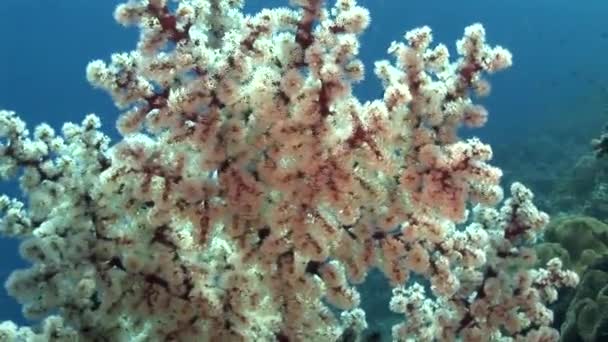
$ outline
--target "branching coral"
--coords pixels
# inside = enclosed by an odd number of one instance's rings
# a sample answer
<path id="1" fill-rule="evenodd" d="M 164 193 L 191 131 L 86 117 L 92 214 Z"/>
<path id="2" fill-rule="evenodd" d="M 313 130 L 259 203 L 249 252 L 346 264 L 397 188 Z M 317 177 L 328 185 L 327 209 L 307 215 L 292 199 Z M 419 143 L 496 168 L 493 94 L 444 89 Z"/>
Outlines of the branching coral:
<path id="1" fill-rule="evenodd" d="M 12 112 L 0 111 L 0 132 L 5 141 L 0 150 L 3 179 L 18 176 L 29 203 L 1 197 L 2 233 L 23 238 L 22 255 L 34 265 L 29 269 L 14 272 L 6 286 L 23 305 L 26 315 L 34 319 L 57 313 L 40 333 L 6 323 L 0 327 L 0 335 L 20 339 L 52 335 L 61 340 L 274 341 L 345 341 L 356 337 L 367 327 L 355 284 L 363 283 L 370 268 L 379 267 L 395 287 L 391 308 L 407 318 L 393 329 L 394 340 L 454 340 L 458 335 L 469 341 L 508 338 L 544 341 L 557 337 L 549 327 L 552 313 L 542 304 L 556 299 L 556 287 L 576 285 L 576 274 L 562 270 L 559 260 L 550 260 L 547 269 L 531 270 L 533 255 L 530 246 L 549 218 L 534 207 L 530 191 L 516 183 L 500 211 L 490 208 L 502 200 L 500 170 L 488 164 L 492 149 L 475 138 L 463 140 L 456 134 L 460 126 L 480 127 L 488 119 L 486 109 L 471 102 L 469 92 L 485 95 L 490 87 L 482 76 L 509 67 L 512 55 L 502 47 L 488 47 L 482 25 L 470 25 L 457 45 L 459 57 L 451 63 L 446 45 L 431 47 L 432 33 L 428 26 L 408 32 L 404 42 L 394 42 L 388 50 L 396 61 L 378 61 L 374 68 L 384 87 L 384 98 L 362 103 L 350 92 L 353 84 L 363 79 L 364 66 L 358 58 L 358 37 L 370 22 L 368 11 L 351 0 L 340 0 L 329 10 L 321 0 L 293 0 L 296 9 L 280 8 L 245 16 L 240 0 L 181 0 L 173 10 L 165 0 L 132 0 L 116 8 L 115 17 L 121 24 L 138 26 L 142 32 L 136 51 L 113 54 L 110 64 L 93 60 L 86 69 L 90 83 L 109 92 L 123 112 L 117 125 L 124 138 L 112 146 L 99 130 L 98 118 L 89 115 L 81 125 L 67 124 L 59 137 L 47 126 L 39 126 L 31 138 L 22 121 Z M 408 280 L 412 272 L 430 284 Z"/>

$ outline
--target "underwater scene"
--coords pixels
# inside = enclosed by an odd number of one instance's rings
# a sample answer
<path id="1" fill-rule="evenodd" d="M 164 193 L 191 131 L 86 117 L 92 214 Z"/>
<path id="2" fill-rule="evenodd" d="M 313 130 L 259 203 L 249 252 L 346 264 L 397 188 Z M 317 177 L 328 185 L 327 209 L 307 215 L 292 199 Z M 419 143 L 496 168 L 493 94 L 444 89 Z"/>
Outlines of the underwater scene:
<path id="1" fill-rule="evenodd" d="M 295 342 L 463 341 L 599 342 L 608 340 L 608 2 L 552 0 L 466 1 L 430 0 L 3 0 L 0 4 L 0 287 L 0 342 L 244 341 Z"/>

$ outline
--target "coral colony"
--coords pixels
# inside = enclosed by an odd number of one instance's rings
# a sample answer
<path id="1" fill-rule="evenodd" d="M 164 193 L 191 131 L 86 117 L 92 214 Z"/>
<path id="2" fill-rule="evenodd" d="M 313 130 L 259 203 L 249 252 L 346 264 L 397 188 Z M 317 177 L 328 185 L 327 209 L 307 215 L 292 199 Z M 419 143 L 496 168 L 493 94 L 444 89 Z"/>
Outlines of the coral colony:
<path id="1" fill-rule="evenodd" d="M 132 0 L 118 6 L 114 15 L 119 24 L 140 27 L 140 40 L 135 51 L 114 54 L 108 64 L 97 59 L 86 68 L 90 83 L 110 93 L 122 113 L 117 124 L 123 140 L 113 144 L 100 130 L 100 118 L 90 114 L 79 124 L 65 123 L 60 134 L 44 123 L 30 133 L 15 112 L 0 111 L 0 173 L 3 179 L 17 177 L 27 202 L 0 196 L 2 234 L 22 239 L 20 253 L 33 266 L 12 273 L 5 287 L 23 306 L 25 317 L 42 320 L 38 328 L 19 327 L 10 321 L 0 324 L 0 341 L 356 341 L 366 335 L 367 322 L 355 285 L 364 283 L 371 268 L 381 269 L 394 289 L 389 308 L 404 319 L 391 329 L 394 341 L 556 341 L 559 333 L 550 327 L 553 315 L 546 305 L 556 300 L 558 287 L 577 285 L 577 274 L 562 269 L 559 259 L 551 259 L 544 269 L 535 269 L 533 245 L 549 219 L 532 204 L 532 193 L 520 183 L 511 185 L 510 198 L 502 201 L 501 171 L 488 164 L 492 149 L 476 138 L 461 140 L 457 133 L 460 126 L 477 127 L 484 125 L 488 112 L 469 98 L 488 94 L 489 86 L 484 76 L 509 67 L 512 55 L 504 48 L 487 46 L 484 28 L 478 23 L 466 28 L 457 45 L 458 58 L 450 60 L 446 45 L 433 45 L 430 27 L 415 28 L 387 49 L 393 60 L 377 61 L 373 70 L 384 86 L 383 98 L 362 103 L 352 93 L 352 86 L 363 79 L 364 66 L 358 58 L 359 36 L 371 22 L 368 11 L 351 0 L 339 0 L 329 9 L 322 0 L 291 0 L 291 8 L 265 9 L 254 15 L 242 14 L 243 0 L 182 0 L 170 5 L 166 0 Z"/>

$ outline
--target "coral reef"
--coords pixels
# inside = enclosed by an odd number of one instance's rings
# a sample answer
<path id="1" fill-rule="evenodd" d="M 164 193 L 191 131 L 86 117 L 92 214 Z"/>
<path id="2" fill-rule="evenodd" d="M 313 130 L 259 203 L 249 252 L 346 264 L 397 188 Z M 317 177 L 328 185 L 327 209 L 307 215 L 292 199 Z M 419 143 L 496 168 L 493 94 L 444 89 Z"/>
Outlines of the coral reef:
<path id="1" fill-rule="evenodd" d="M 563 262 L 565 267 L 573 269 L 582 277 L 587 276 L 587 268 L 602 259 L 608 257 L 608 225 L 592 217 L 576 215 L 565 215 L 552 220 L 546 229 L 543 242 L 535 246 L 538 258 L 537 265 L 544 265 L 549 259 L 558 258 Z M 573 317 L 569 310 L 577 310 L 575 304 L 576 296 L 580 296 L 579 292 L 585 290 L 565 288 L 559 291 L 559 300 L 550 306 L 554 313 L 553 327 L 567 329 L 564 323 L 569 320 L 567 331 L 573 330 L 572 322 Z M 564 337 L 563 341 L 575 341 L 569 337 Z"/>
<path id="2" fill-rule="evenodd" d="M 578 158 L 564 175 L 555 181 L 548 196 L 549 200 L 547 206 L 551 208 L 553 212 L 563 212 L 574 215 L 585 215 L 595 217 L 602 220 L 608 219 L 608 159 L 604 158 L 599 159 L 589 154 L 585 154 Z"/>
<path id="3" fill-rule="evenodd" d="M 33 266 L 13 272 L 5 287 L 23 305 L 26 317 L 43 320 L 41 328 L 18 327 L 8 321 L 0 325 L 0 339 L 81 341 L 352 341 L 362 334 L 367 323 L 355 285 L 364 282 L 369 269 L 380 268 L 393 288 L 389 308 L 405 319 L 391 328 L 394 341 L 487 340 L 556 341 L 559 333 L 550 327 L 553 315 L 546 305 L 556 300 L 558 287 L 577 285 L 578 277 L 555 258 L 536 269 L 533 245 L 549 219 L 533 205 L 531 190 L 514 182 L 505 201 L 499 183 L 502 172 L 489 164 L 493 150 L 476 138 L 460 139 L 459 127 L 479 128 L 487 121 L 488 111 L 473 102 L 470 95 L 485 96 L 490 88 L 484 77 L 511 65 L 511 54 L 501 46 L 489 47 L 482 24 L 469 25 L 457 45 L 458 58 L 451 61 L 446 45 L 432 46 L 432 30 L 426 26 L 406 33 L 404 42 L 395 42 L 388 48 L 395 62 L 377 61 L 374 70 L 384 86 L 383 98 L 361 104 L 350 89 L 364 77 L 364 66 L 358 58 L 358 37 L 369 24 L 369 12 L 352 0 L 338 0 L 329 10 L 321 0 L 292 0 L 293 8 L 266 9 L 254 15 L 245 15 L 240 0 L 182 0 L 170 6 L 165 0 L 130 0 L 115 9 L 116 21 L 142 30 L 136 51 L 114 54 L 110 62 L 92 61 L 86 70 L 90 83 L 109 92 L 123 113 L 116 124 L 124 138 L 113 145 L 101 131 L 99 118 L 89 114 L 81 124 L 67 123 L 59 134 L 43 123 L 31 132 L 13 111 L 0 111 L 0 177 L 18 180 L 28 202 L 0 196 L 0 233 L 23 240 L 19 251 Z"/>
<path id="4" fill-rule="evenodd" d="M 608 220 L 608 191 L 607 182 L 608 158 L 599 158 L 590 151 L 589 138 L 604 124 L 608 98 L 605 88 L 599 84 L 582 91 L 580 95 L 554 102 L 547 106 L 545 115 L 550 115 L 551 120 L 536 120 L 526 126 L 526 132 L 519 131 L 515 134 L 506 133 L 504 137 L 492 144 L 495 157 L 493 163 L 507 171 L 503 179 L 507 184 L 516 181 L 524 183 L 535 192 L 535 204 L 541 209 L 554 215 L 583 215 L 592 216 L 602 220 Z"/>
<path id="5" fill-rule="evenodd" d="M 563 341 L 577 341 L 592 342 L 605 340 L 608 336 L 608 300 L 608 257 L 605 256 L 596 260 L 582 275 L 580 284 L 576 289 L 575 295 L 568 308 L 566 320 L 561 329 Z"/>
<path id="6" fill-rule="evenodd" d="M 554 257 L 558 257 L 563 261 L 565 266 L 574 269 L 580 276 L 589 265 L 597 259 L 603 256 L 608 256 L 608 225 L 592 217 L 575 215 L 567 215 L 553 220 L 546 228 L 543 242 L 536 247 L 539 252 L 539 259 L 542 264 Z"/>

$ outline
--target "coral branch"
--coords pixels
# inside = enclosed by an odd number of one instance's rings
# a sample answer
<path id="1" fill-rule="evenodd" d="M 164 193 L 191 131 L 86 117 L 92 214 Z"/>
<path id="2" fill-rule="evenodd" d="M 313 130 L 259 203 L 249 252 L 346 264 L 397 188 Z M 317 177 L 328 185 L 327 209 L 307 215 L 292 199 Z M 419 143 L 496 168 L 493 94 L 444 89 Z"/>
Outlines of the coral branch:
<path id="1" fill-rule="evenodd" d="M 489 164 L 493 150 L 476 138 L 462 140 L 457 134 L 461 126 L 480 127 L 487 121 L 488 111 L 472 102 L 470 94 L 486 95 L 490 87 L 483 77 L 511 65 L 511 54 L 503 48 L 487 46 L 485 30 L 479 23 L 469 26 L 457 44 L 458 60 L 451 62 L 446 45 L 432 46 L 432 30 L 426 26 L 411 31 L 388 49 L 396 61 L 378 61 L 374 68 L 385 89 L 382 98 L 362 103 L 352 94 L 352 86 L 363 79 L 364 65 L 358 58 L 360 34 L 369 26 L 369 12 L 352 0 L 339 0 L 328 10 L 322 0 L 293 0 L 294 8 L 265 9 L 254 15 L 243 15 L 241 0 L 181 0 L 171 7 L 166 0 L 129 0 L 114 11 L 118 22 L 139 27 L 141 34 L 136 50 L 112 55 L 110 62 L 92 61 L 87 68 L 88 81 L 109 93 L 123 112 L 117 124 L 123 138 L 111 146 L 95 116 L 88 116 L 80 125 L 66 124 L 59 136 L 47 125 L 37 127 L 32 137 L 15 113 L 0 110 L 0 176 L 4 179 L 18 177 L 28 203 L 0 196 L 0 233 L 22 238 L 21 253 L 33 266 L 13 273 L 6 284 L 9 293 L 22 303 L 27 318 L 43 319 L 43 329 L 19 328 L 7 322 L 0 325 L 0 340 L 217 341 L 354 341 L 368 327 L 356 284 L 364 283 L 371 268 L 380 268 L 394 288 L 390 309 L 407 317 L 393 328 L 393 340 L 496 340 L 505 337 L 538 341 L 555 340 L 556 332 L 549 328 L 551 313 L 544 304 L 554 301 L 558 286 L 575 286 L 577 278 L 553 259 L 545 269 L 533 270 L 531 248 L 549 218 L 532 204 L 532 192 L 516 182 L 500 211 L 492 207 L 502 201 L 501 170 Z"/>

